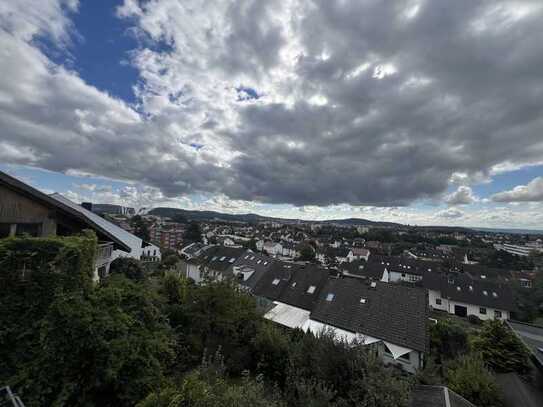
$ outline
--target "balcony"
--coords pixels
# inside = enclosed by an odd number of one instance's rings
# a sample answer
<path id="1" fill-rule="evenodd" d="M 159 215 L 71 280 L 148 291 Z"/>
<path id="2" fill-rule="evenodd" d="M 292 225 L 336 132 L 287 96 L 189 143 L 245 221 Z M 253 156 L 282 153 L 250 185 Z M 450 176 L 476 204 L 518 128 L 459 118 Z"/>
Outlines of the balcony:
<path id="1" fill-rule="evenodd" d="M 98 244 L 96 258 L 96 267 L 100 268 L 100 267 L 105 265 L 109 263 L 114 249 L 113 247 L 113 243 L 109 242 L 102 242 Z"/>

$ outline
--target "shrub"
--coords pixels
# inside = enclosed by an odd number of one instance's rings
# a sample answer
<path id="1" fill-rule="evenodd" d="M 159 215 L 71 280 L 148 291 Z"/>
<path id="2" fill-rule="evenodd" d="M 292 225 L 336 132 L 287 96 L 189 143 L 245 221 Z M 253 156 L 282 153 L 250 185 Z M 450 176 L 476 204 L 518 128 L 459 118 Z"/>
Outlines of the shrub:
<path id="1" fill-rule="evenodd" d="M 493 376 L 485 366 L 483 359 L 480 354 L 470 354 L 461 357 L 450 364 L 447 373 L 447 381 L 449 388 L 459 394 L 479 407 L 494 407 L 503 405 L 501 392 Z"/>
<path id="2" fill-rule="evenodd" d="M 467 318 L 470 323 L 476 325 L 482 325 L 483 321 L 477 316 L 473 314 L 469 314 Z"/>
<path id="3" fill-rule="evenodd" d="M 494 370 L 501 373 L 514 372 L 521 374 L 525 374 L 530 371 L 529 356 L 528 352 L 522 343 L 511 330 L 501 321 L 498 320 L 494 321 L 486 321 L 479 335 L 473 342 L 474 349 L 480 352 L 485 362 Z"/>

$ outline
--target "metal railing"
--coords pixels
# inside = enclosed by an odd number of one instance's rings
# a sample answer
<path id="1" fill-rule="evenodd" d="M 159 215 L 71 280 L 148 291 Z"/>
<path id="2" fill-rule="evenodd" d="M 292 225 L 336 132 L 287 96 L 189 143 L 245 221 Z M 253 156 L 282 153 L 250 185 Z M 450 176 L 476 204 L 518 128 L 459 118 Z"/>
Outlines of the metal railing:
<path id="1" fill-rule="evenodd" d="M 0 388 L 0 407 L 8 406 L 17 407 L 25 407 L 25 406 L 21 399 L 16 394 L 12 392 L 9 386 L 5 386 Z"/>

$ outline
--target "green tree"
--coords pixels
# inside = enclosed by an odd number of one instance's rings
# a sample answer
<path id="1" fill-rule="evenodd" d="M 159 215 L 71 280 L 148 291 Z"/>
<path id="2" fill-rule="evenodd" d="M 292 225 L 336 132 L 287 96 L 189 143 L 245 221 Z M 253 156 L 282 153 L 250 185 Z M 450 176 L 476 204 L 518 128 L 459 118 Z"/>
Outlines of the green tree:
<path id="1" fill-rule="evenodd" d="M 485 366 L 483 359 L 479 354 L 471 354 L 462 356 L 449 365 L 447 373 L 447 384 L 451 389 L 476 405 L 480 407 L 497 407 L 503 404 L 503 400 L 501 392 L 494 378 L 490 372 Z"/>
<path id="2" fill-rule="evenodd" d="M 254 239 L 249 239 L 244 245 L 244 247 L 255 252 L 257 251 L 256 240 Z"/>
<path id="3" fill-rule="evenodd" d="M 150 240 L 150 235 L 148 227 L 146 223 L 140 215 L 136 215 L 131 218 L 130 223 L 131 225 L 134 230 L 134 235 L 138 236 L 140 238 L 144 241 L 149 242 Z"/>
<path id="4" fill-rule="evenodd" d="M 431 326 L 430 333 L 430 346 L 433 353 L 442 361 L 456 358 L 460 355 L 467 353 L 469 349 L 468 342 L 468 337 L 466 331 L 459 325 L 450 321 L 438 321 L 437 324 Z"/>
<path id="5" fill-rule="evenodd" d="M 521 374 L 529 372 L 530 368 L 528 351 L 514 333 L 502 321 L 497 320 L 485 322 L 482 329 L 473 342 L 474 349 L 480 352 L 485 362 L 489 366 L 494 370 L 501 373 L 514 372 Z"/>
<path id="6" fill-rule="evenodd" d="M 197 222 L 191 221 L 193 222 L 190 222 L 185 232 L 184 236 L 184 240 L 188 241 L 189 242 L 201 242 L 202 240 L 202 233 L 199 225 Z"/>
<path id="7" fill-rule="evenodd" d="M 49 308 L 46 316 L 39 324 L 39 355 L 23 369 L 17 379 L 26 405 L 31 406 L 53 405 L 110 406 L 132 406 L 161 383 L 167 362 L 172 357 L 171 336 L 169 328 L 144 287 L 121 276 L 111 276 L 104 285 L 87 295 L 76 294 L 59 296 Z"/>
<path id="8" fill-rule="evenodd" d="M 300 250 L 300 255 L 299 259 L 302 261 L 314 261 L 316 256 L 315 251 L 308 243 L 307 245 L 303 245 Z"/>
<path id="9" fill-rule="evenodd" d="M 110 268 L 110 274 L 121 274 L 132 280 L 139 281 L 143 280 L 145 276 L 145 272 L 142 265 L 140 261 L 136 259 L 127 257 L 119 257 L 112 262 Z"/>

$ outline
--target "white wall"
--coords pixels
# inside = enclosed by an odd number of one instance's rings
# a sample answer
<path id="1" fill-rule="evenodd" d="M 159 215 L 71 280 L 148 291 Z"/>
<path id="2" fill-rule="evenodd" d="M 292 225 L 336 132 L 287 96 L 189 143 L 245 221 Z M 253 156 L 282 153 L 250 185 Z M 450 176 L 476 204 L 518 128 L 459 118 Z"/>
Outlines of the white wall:
<path id="1" fill-rule="evenodd" d="M 385 364 L 391 364 L 400 365 L 402 369 L 410 373 L 416 373 L 417 369 L 422 368 L 421 364 L 421 360 L 423 360 L 423 356 L 420 352 L 413 350 L 407 354 L 409 358 L 408 360 L 401 357 L 394 359 L 392 355 L 385 350 L 385 345 L 380 341 L 376 346 L 378 354 Z"/>
<path id="2" fill-rule="evenodd" d="M 393 271 L 389 273 L 389 281 L 392 282 L 404 281 L 409 282 L 414 282 L 422 280 L 422 276 L 409 273 L 407 270 L 402 273 L 397 272 Z"/>
<path id="3" fill-rule="evenodd" d="M 494 311 L 498 310 L 502 313 L 501 320 L 505 320 L 510 318 L 510 315 L 508 311 L 494 308 L 486 307 L 481 307 L 477 305 L 470 304 L 449 300 L 440 296 L 440 292 L 433 290 L 428 290 L 429 296 L 429 305 L 434 309 L 442 310 L 447 312 L 451 314 L 455 314 L 455 305 L 463 306 L 467 308 L 467 315 L 475 315 L 483 320 L 491 320 L 495 319 L 494 315 Z M 486 308 L 486 314 L 480 314 L 480 308 Z M 441 305 L 436 304 L 436 299 L 441 299 Z"/>

